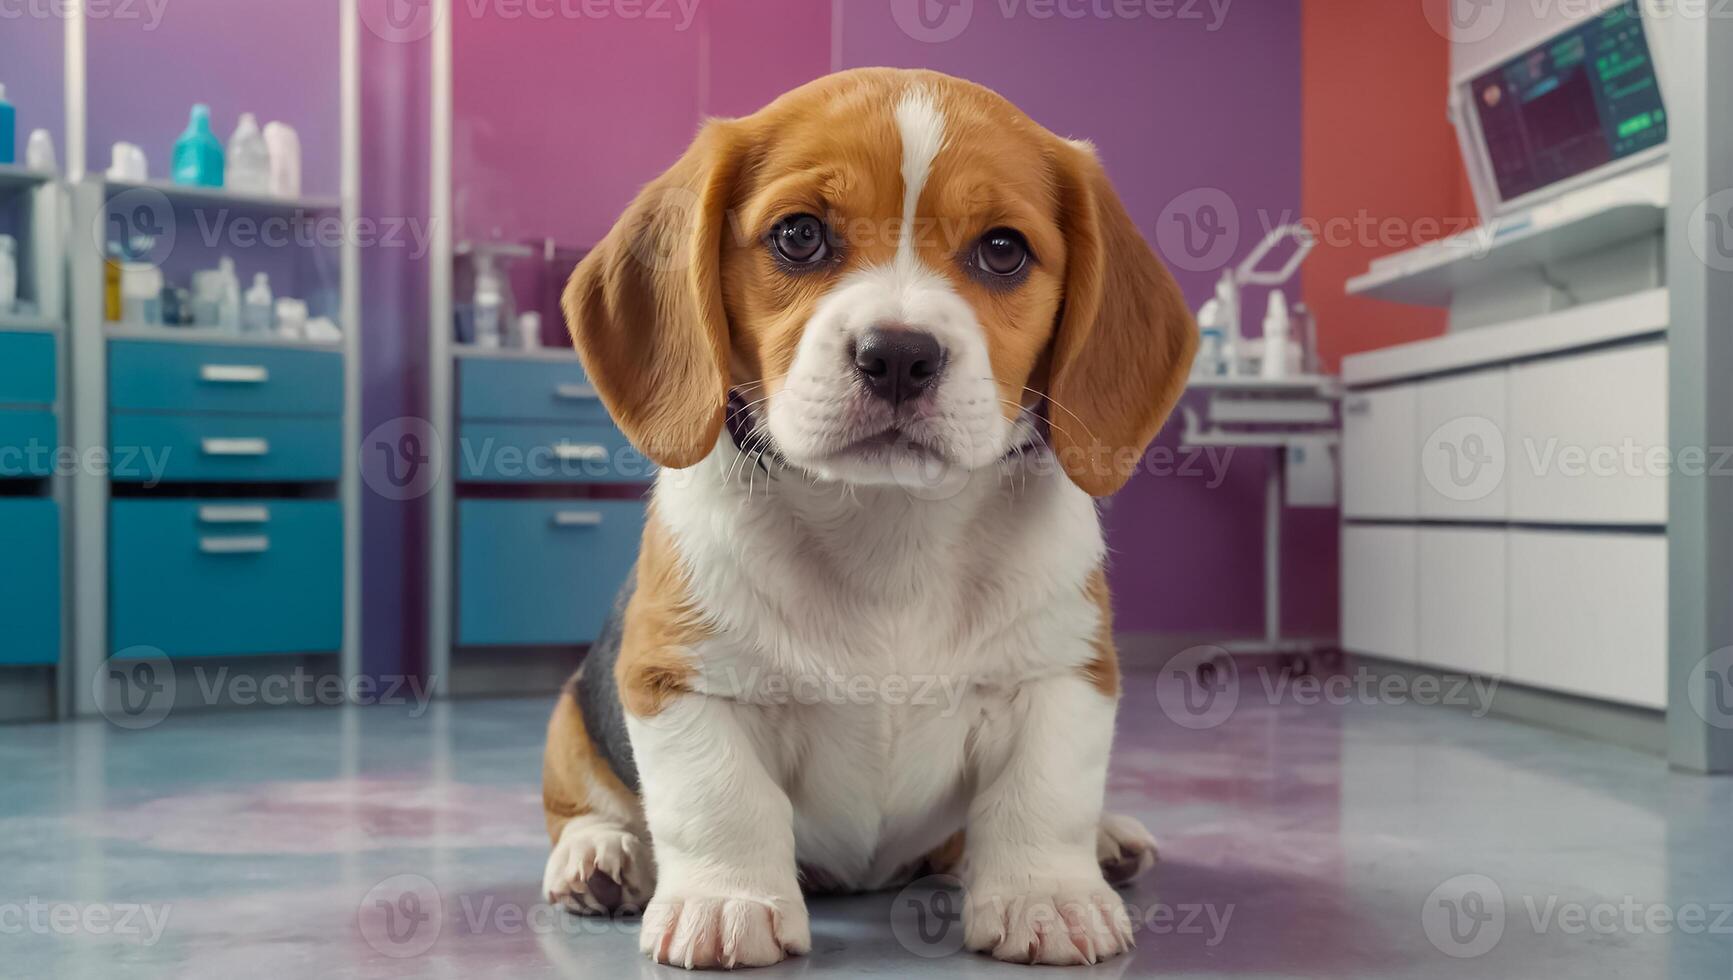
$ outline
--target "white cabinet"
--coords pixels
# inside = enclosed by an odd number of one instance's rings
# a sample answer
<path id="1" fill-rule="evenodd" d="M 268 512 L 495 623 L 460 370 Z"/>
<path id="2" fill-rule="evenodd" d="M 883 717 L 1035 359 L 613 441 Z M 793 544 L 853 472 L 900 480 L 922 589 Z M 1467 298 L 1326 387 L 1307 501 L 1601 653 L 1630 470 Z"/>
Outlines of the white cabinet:
<path id="1" fill-rule="evenodd" d="M 1417 529 L 1408 526 L 1351 525 L 1343 527 L 1341 550 L 1341 643 L 1346 650 L 1413 662 L 1416 654 L 1416 583 Z"/>
<path id="2" fill-rule="evenodd" d="M 1663 341 L 1513 366 L 1509 390 L 1510 439 L 1508 463 L 1510 518 L 1524 522 L 1592 524 L 1664 524 L 1667 518 L 1667 353 Z"/>
<path id="3" fill-rule="evenodd" d="M 1343 403 L 1343 515 L 1348 518 L 1406 519 L 1416 517 L 1418 460 L 1416 429 L 1416 390 L 1414 385 L 1399 385 L 1391 388 L 1347 394 Z"/>
<path id="4" fill-rule="evenodd" d="M 1666 538 L 1663 534 L 1513 530 L 1509 534 L 1509 676 L 1516 681 L 1593 697 L 1659 708 L 1666 706 L 1667 582 Z"/>
<path id="5" fill-rule="evenodd" d="M 1420 516 L 1427 518 L 1467 520 L 1497 520 L 1506 517 L 1508 456 L 1507 369 L 1498 368 L 1419 383 L 1417 387 L 1417 426 L 1422 478 L 1418 484 Z"/>
<path id="6" fill-rule="evenodd" d="M 1507 586 L 1506 533 L 1503 529 L 1430 527 L 1418 528 L 1418 659 L 1421 664 L 1453 672 L 1473 673 L 1498 677 L 1507 674 Z"/>

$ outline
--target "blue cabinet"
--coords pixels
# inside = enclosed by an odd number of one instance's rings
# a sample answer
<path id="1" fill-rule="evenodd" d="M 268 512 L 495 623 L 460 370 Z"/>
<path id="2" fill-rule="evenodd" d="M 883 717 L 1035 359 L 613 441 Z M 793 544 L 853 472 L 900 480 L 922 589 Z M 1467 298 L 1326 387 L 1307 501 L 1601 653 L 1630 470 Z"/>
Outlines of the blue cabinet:
<path id="1" fill-rule="evenodd" d="M 343 370 L 341 353 L 231 344 L 213 344 L 117 339 L 109 342 L 109 406 L 112 411 L 239 413 L 337 417 L 343 412 Z"/>
<path id="2" fill-rule="evenodd" d="M 339 503 L 328 500 L 188 500 L 118 499 L 111 504 L 110 555 L 110 621 L 112 646 L 118 651 L 138 647 L 160 650 L 171 656 L 336 652 L 342 641 L 343 585 L 342 515 Z"/>
<path id="3" fill-rule="evenodd" d="M 226 482 L 310 482 L 335 481 L 341 473 L 341 422 L 337 417 L 309 418 L 215 415 L 161 415 L 118 413 L 111 417 L 110 439 L 114 480 L 127 483 Z"/>
<path id="4" fill-rule="evenodd" d="M 533 483 L 647 483 L 653 479 L 654 467 L 611 423 L 564 423 L 466 422 L 459 427 L 458 470 L 462 480 L 476 482 Z"/>
<path id="5" fill-rule="evenodd" d="M 594 641 L 617 593 L 635 561 L 644 520 L 645 506 L 636 501 L 470 499 L 458 502 L 458 643 L 465 645 L 566 645 Z"/>
<path id="6" fill-rule="evenodd" d="M 0 666 L 51 665 L 59 661 L 61 628 L 61 594 L 60 529 L 58 509 L 54 501 L 41 498 L 0 498 L 0 625 Z"/>
<path id="7" fill-rule="evenodd" d="M 0 332 L 0 406 L 34 405 L 45 406 L 52 404 L 56 397 L 56 372 L 55 337 L 51 334 L 35 332 Z"/>
<path id="8" fill-rule="evenodd" d="M 56 416 L 47 411 L 0 409 L 0 480 L 15 479 L 41 479 L 52 475 L 58 443 L 56 436 Z"/>
<path id="9" fill-rule="evenodd" d="M 475 358 L 464 359 L 459 366 L 459 416 L 465 420 L 563 420 L 608 423 L 609 416 L 575 357 L 569 362 L 554 362 Z"/>

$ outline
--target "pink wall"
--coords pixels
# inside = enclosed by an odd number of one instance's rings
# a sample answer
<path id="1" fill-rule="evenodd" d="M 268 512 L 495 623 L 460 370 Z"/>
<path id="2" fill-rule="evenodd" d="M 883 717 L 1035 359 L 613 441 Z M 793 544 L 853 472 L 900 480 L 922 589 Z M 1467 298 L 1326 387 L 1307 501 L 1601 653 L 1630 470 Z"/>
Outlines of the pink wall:
<path id="1" fill-rule="evenodd" d="M 908 16 L 919 0 L 731 0 L 698 4 L 696 18 L 683 31 L 674 20 L 529 21 L 459 15 L 454 30 L 456 235 L 514 240 L 546 236 L 580 247 L 599 239 L 638 188 L 678 156 L 703 115 L 749 112 L 790 87 L 836 68 L 870 65 L 929 66 L 997 88 L 1054 131 L 1095 141 L 1133 217 L 1170 260 L 1194 307 L 1205 297 L 1222 263 L 1177 256 L 1174 209 L 1217 190 L 1237 207 L 1235 260 L 1272 224 L 1298 216 L 1300 197 L 1299 0 L 1245 0 L 1229 5 L 1177 5 L 1199 17 L 1099 19 L 1089 12 L 1113 5 L 1070 4 L 1081 17 L 1038 17 L 1035 5 L 1004 0 L 960 0 L 928 6 L 943 19 L 968 10 L 966 25 L 949 19 L 935 32 Z M 1266 459 L 1241 452 L 1224 469 L 1139 476 L 1107 510 L 1121 625 L 1126 629 L 1250 633 L 1261 627 L 1262 491 Z M 1286 619 L 1292 629 L 1329 633 L 1335 628 L 1336 516 L 1333 511 L 1289 512 Z M 1160 445 L 1174 447 L 1173 426 Z"/>

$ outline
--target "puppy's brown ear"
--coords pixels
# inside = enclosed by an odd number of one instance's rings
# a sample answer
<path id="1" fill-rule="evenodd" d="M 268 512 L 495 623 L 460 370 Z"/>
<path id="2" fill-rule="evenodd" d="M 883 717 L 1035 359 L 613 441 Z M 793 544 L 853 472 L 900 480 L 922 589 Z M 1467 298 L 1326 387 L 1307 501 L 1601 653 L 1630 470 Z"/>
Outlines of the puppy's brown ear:
<path id="1" fill-rule="evenodd" d="M 1181 291 L 1135 227 L 1089 145 L 1062 141 L 1058 158 L 1059 198 L 1065 223 L 1068 252 L 1064 302 L 1055 339 L 1048 383 L 1053 446 L 1062 467 L 1075 484 L 1099 498 L 1115 492 L 1127 481 L 1183 391 L 1197 344 L 1197 330 Z"/>
<path id="2" fill-rule="evenodd" d="M 683 468 L 701 461 L 714 447 L 722 427 L 726 399 L 729 331 L 722 299 L 719 266 L 726 207 L 738 164 L 736 138 L 727 121 L 709 122 L 682 158 L 641 192 L 601 243 L 577 266 L 564 291 L 563 308 L 571 335 L 589 378 L 615 421 L 638 449 L 662 467 Z"/>

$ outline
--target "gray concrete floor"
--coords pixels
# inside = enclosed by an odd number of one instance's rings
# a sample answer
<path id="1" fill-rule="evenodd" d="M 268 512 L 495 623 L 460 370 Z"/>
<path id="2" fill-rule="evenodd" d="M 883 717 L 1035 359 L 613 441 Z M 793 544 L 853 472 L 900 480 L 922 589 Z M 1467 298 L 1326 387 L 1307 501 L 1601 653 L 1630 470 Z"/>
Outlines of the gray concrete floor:
<path id="1" fill-rule="evenodd" d="M 1321 700 L 1242 672 L 1232 710 L 1192 717 L 1153 671 L 1129 670 L 1109 806 L 1141 817 L 1163 842 L 1163 864 L 1125 894 L 1140 925 L 1136 955 L 1082 971 L 1032 971 L 1168 977 L 1733 977 L 1733 782 L 1669 773 L 1659 758 L 1449 708 L 1423 707 L 1346 686 Z M 476 978 L 675 976 L 638 958 L 634 923 L 572 919 L 538 902 L 544 847 L 538 790 L 540 738 L 550 700 L 501 700 L 408 707 L 173 714 L 148 731 L 126 731 L 102 721 L 0 729 L 0 972 L 11 976 L 340 977 L 437 976 Z M 764 974 L 1029 977 L 1033 972 L 955 951 L 954 894 L 927 882 L 908 891 L 813 902 L 814 954 Z"/>

